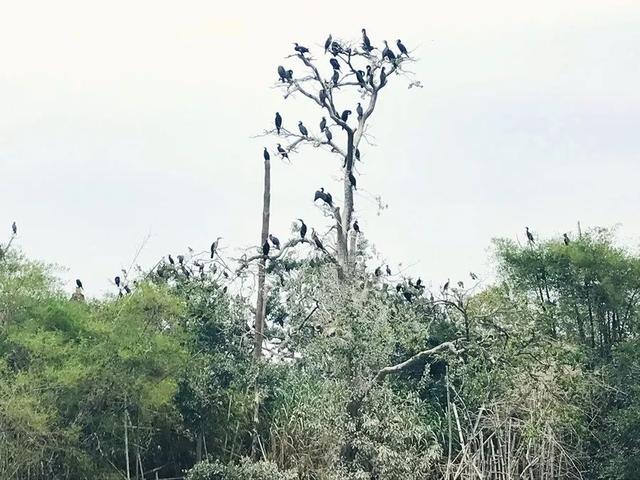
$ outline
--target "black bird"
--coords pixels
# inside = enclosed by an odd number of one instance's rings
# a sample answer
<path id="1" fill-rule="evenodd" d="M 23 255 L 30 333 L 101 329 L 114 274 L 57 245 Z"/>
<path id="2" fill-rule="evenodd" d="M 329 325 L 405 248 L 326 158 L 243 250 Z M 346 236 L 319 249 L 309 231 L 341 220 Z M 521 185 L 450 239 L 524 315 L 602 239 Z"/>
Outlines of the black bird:
<path id="1" fill-rule="evenodd" d="M 563 236 L 563 240 L 565 245 L 569 245 L 570 241 L 569 237 L 568 237 L 567 233 L 564 233 Z"/>
<path id="2" fill-rule="evenodd" d="M 177 256 L 178 262 L 181 265 L 183 265 L 184 261 L 184 257 L 183 255 L 179 255 Z"/>
<path id="3" fill-rule="evenodd" d="M 363 116 L 363 109 L 361 105 L 362 104 L 358 102 L 356 109 L 357 115 L 358 115 L 358 119 L 361 119 Z"/>
<path id="4" fill-rule="evenodd" d="M 373 49 L 369 37 L 367 36 L 366 29 L 363 28 L 362 31 L 363 39 L 362 48 L 368 53 L 370 53 Z"/>
<path id="5" fill-rule="evenodd" d="M 170 253 L 168 256 L 169 263 L 172 265 L 175 265 L 174 259 L 172 257 Z"/>
<path id="6" fill-rule="evenodd" d="M 341 53 L 343 53 L 343 50 L 340 44 L 339 43 L 334 41 L 331 45 L 331 52 L 333 56 L 335 56 Z"/>
<path id="7" fill-rule="evenodd" d="M 324 189 L 322 186 L 320 189 L 315 192 L 314 198 L 314 202 L 318 200 L 319 199 L 325 200 L 325 196 Z"/>
<path id="8" fill-rule="evenodd" d="M 319 92 L 319 99 L 321 104 L 324 105 L 327 99 L 327 94 L 323 87 Z"/>
<path id="9" fill-rule="evenodd" d="M 386 74 L 385 67 L 383 67 L 381 68 L 380 77 L 380 88 L 381 88 L 386 84 L 386 80 L 387 76 Z"/>
<path id="10" fill-rule="evenodd" d="M 289 69 L 291 70 L 287 70 L 286 74 L 287 80 L 290 83 L 292 83 L 293 79 L 293 70 Z"/>
<path id="11" fill-rule="evenodd" d="M 366 77 L 369 82 L 372 78 L 372 69 L 370 65 L 367 65 L 366 68 Z"/>
<path id="12" fill-rule="evenodd" d="M 269 242 L 270 241 L 266 240 L 263 245 L 262 248 L 262 252 L 265 257 L 268 256 L 270 248 Z"/>
<path id="13" fill-rule="evenodd" d="M 277 145 L 277 149 L 282 158 L 289 158 L 288 155 L 287 151 L 278 143 Z"/>
<path id="14" fill-rule="evenodd" d="M 401 285 L 400 283 L 396 285 L 396 291 L 399 292 L 403 289 L 402 283 Z"/>
<path id="15" fill-rule="evenodd" d="M 83 285 L 80 279 L 76 279 L 76 282 L 77 288 L 82 289 L 83 289 Z"/>
<path id="16" fill-rule="evenodd" d="M 306 127 L 304 126 L 302 121 L 299 121 L 298 125 L 300 133 L 305 137 L 309 136 L 308 135 L 308 131 Z"/>
<path id="17" fill-rule="evenodd" d="M 341 118 L 343 122 L 347 122 L 349 115 L 353 112 L 350 110 L 344 110 L 341 115 Z"/>
<path id="18" fill-rule="evenodd" d="M 408 52 L 406 48 L 402 43 L 400 39 L 398 39 L 397 42 L 397 46 L 400 52 L 408 57 Z"/>
<path id="19" fill-rule="evenodd" d="M 358 83 L 364 88 L 366 87 L 366 84 L 364 76 L 365 75 L 363 71 L 359 70 L 358 69 L 355 73 Z"/>
<path id="20" fill-rule="evenodd" d="M 469 275 L 472 280 L 477 280 L 478 277 L 477 276 L 474 272 L 470 272 Z"/>
<path id="21" fill-rule="evenodd" d="M 272 243 L 274 247 L 275 248 L 279 250 L 281 245 L 279 239 L 271 234 L 269 234 L 268 238 Z"/>
<path id="22" fill-rule="evenodd" d="M 300 233 L 301 238 L 304 239 L 306 235 L 307 231 L 307 227 L 303 220 L 301 219 L 297 219 L 301 222 L 301 226 L 299 231 Z"/>
<path id="23" fill-rule="evenodd" d="M 332 199 L 332 195 L 328 192 L 325 192 L 324 196 L 324 200 L 329 206 L 333 207 Z"/>
<path id="24" fill-rule="evenodd" d="M 320 131 L 324 131 L 326 127 L 327 123 L 327 122 L 325 117 L 322 117 L 320 124 Z"/>
<path id="25" fill-rule="evenodd" d="M 325 131 L 325 134 L 328 142 L 330 142 L 332 139 L 332 134 L 330 130 L 330 129 L 327 128 Z"/>
<path id="26" fill-rule="evenodd" d="M 350 171 L 348 177 L 351 185 L 354 189 L 354 190 L 358 189 L 356 187 L 356 179 L 354 175 L 353 175 Z"/>
<path id="27" fill-rule="evenodd" d="M 266 162 L 270 160 L 270 155 L 266 147 L 264 147 L 263 155 Z"/>
<path id="28" fill-rule="evenodd" d="M 17 235 L 17 225 L 15 221 L 12 224 L 12 231 L 13 235 Z"/>
<path id="29" fill-rule="evenodd" d="M 339 74 L 338 70 L 334 70 L 332 77 L 332 82 L 334 86 L 337 86 L 338 84 L 339 78 Z"/>
<path id="30" fill-rule="evenodd" d="M 300 55 L 304 55 L 304 54 L 309 52 L 308 48 L 298 44 L 299 43 L 294 43 L 295 47 L 294 50 L 298 52 Z"/>
<path id="31" fill-rule="evenodd" d="M 115 283 L 117 287 L 120 287 L 121 279 L 119 276 L 116 276 L 114 279 Z"/>
<path id="32" fill-rule="evenodd" d="M 376 277 L 380 277 L 382 274 L 381 266 L 380 268 L 379 266 L 375 269 L 374 274 Z"/>
<path id="33" fill-rule="evenodd" d="M 317 248 L 318 248 L 324 251 L 325 250 L 323 245 L 321 241 L 317 235 L 314 229 L 312 229 L 312 238 Z"/>
<path id="34" fill-rule="evenodd" d="M 385 56 L 390 61 L 395 61 L 396 57 L 392 50 L 390 49 L 386 40 L 384 40 L 385 48 L 383 49 L 382 56 L 384 60 Z"/>
<path id="35" fill-rule="evenodd" d="M 357 219 L 355 222 L 354 220 L 353 227 L 354 231 L 358 234 L 360 233 L 360 229 Z"/>
<path id="36" fill-rule="evenodd" d="M 325 53 L 326 54 L 332 43 L 332 35 L 330 34 L 326 41 L 324 45 Z"/>
<path id="37" fill-rule="evenodd" d="M 357 147 L 355 153 L 355 157 L 359 162 L 360 160 L 360 152 L 358 148 Z"/>
<path id="38" fill-rule="evenodd" d="M 528 240 L 530 244 L 534 244 L 535 243 L 533 235 L 530 231 L 528 225 L 526 228 L 526 235 Z"/>
<path id="39" fill-rule="evenodd" d="M 275 118 L 275 124 L 278 136 L 280 133 L 280 132 L 282 125 L 282 118 L 278 111 L 277 113 L 276 111 Z"/>
<path id="40" fill-rule="evenodd" d="M 413 294 L 410 292 L 406 290 L 404 292 L 403 290 L 403 295 L 406 300 L 407 300 L 410 304 L 412 301 Z"/>
<path id="41" fill-rule="evenodd" d="M 464 288 L 464 282 L 462 281 L 458 281 L 457 283 L 458 287 L 463 288 Z"/>
<path id="42" fill-rule="evenodd" d="M 127 294 L 130 294 L 131 292 L 131 290 L 129 286 L 127 284 L 126 286 L 125 284 L 124 289 Z"/>
<path id="43" fill-rule="evenodd" d="M 229 277 L 229 273 L 225 270 L 224 269 L 223 274 L 224 278 L 228 279 Z"/>
<path id="44" fill-rule="evenodd" d="M 287 82 L 288 80 L 288 76 L 287 72 L 283 66 L 281 64 L 277 69 L 279 77 L 282 82 Z"/>
<path id="45" fill-rule="evenodd" d="M 388 265 L 386 265 L 386 272 L 388 276 L 391 276 L 392 273 Z"/>
<path id="46" fill-rule="evenodd" d="M 331 58 L 330 61 L 330 63 L 333 69 L 336 70 L 340 70 L 340 65 L 338 61 L 334 58 Z"/>
<path id="47" fill-rule="evenodd" d="M 210 258 L 213 259 L 214 257 L 219 244 L 219 240 L 223 237 L 219 237 L 211 244 L 210 251 Z"/>
<path id="48" fill-rule="evenodd" d="M 448 279 L 446 283 L 444 284 L 443 288 L 443 292 L 446 292 L 448 289 L 450 284 L 450 280 Z"/>

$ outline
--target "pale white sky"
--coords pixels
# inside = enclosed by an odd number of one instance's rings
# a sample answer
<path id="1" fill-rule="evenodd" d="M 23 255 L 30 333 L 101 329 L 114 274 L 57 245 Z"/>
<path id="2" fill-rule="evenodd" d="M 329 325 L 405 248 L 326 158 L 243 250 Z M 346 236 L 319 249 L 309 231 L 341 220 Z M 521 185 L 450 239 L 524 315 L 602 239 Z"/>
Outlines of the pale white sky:
<path id="1" fill-rule="evenodd" d="M 371 127 L 377 147 L 362 148 L 357 206 L 361 226 L 395 271 L 399 262 L 416 265 L 411 271 L 437 283 L 475 271 L 489 272 L 488 250 L 492 236 L 522 237 L 525 224 L 544 236 L 574 230 L 577 219 L 585 226 L 622 224 L 621 235 L 632 246 L 638 245 L 640 192 L 640 4 L 637 0 L 437 1 L 368 3 L 337 1 L 309 2 L 107 1 L 4 1 L 0 10 L 0 220 L 5 242 L 13 219 L 21 226 L 18 243 L 30 256 L 66 266 L 65 281 L 81 277 L 90 296 L 113 290 L 108 283 L 120 268 L 128 266 L 146 235 L 151 235 L 138 261 L 148 268 L 163 254 L 185 252 L 187 245 L 203 250 L 220 234 L 226 247 L 247 247 L 259 239 L 263 144 L 274 148 L 276 141 L 249 138 L 270 125 L 277 109 L 292 126 L 301 118 L 314 130 L 319 118 L 303 99 L 285 101 L 273 88 L 277 68 L 295 40 L 314 49 L 330 34 L 354 40 L 365 26 L 375 44 L 400 38 L 421 60 L 412 67 L 425 88 L 407 90 L 405 81 L 393 82 L 383 95 Z M 313 190 L 322 185 L 339 194 L 337 162 L 307 148 L 294 157 L 291 167 L 274 161 L 272 232 L 286 239 L 293 218 L 304 217 L 310 225 L 322 226 L 324 219 L 312 201 Z M 370 195 L 381 195 L 390 208 L 378 216 Z"/>

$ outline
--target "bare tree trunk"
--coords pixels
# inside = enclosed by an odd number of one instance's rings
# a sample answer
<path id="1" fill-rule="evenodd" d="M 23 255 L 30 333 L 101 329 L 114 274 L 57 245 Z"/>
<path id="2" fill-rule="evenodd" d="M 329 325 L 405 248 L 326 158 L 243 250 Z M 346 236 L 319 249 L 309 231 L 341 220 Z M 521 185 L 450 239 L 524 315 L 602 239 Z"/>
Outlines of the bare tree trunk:
<path id="1" fill-rule="evenodd" d="M 126 464 L 127 476 L 127 480 L 131 480 L 130 471 L 129 447 L 128 436 L 128 411 L 126 407 L 126 403 L 125 402 L 124 421 L 124 432 L 125 454 Z"/>
<path id="2" fill-rule="evenodd" d="M 262 355 L 262 351 L 264 332 L 264 324 L 266 307 L 265 288 L 265 276 L 266 258 L 262 257 L 259 262 L 257 302 L 256 307 L 254 357 L 259 359 Z M 262 226 L 260 249 L 268 240 L 270 215 L 270 161 L 265 159 L 264 166 L 264 186 L 263 203 Z"/>

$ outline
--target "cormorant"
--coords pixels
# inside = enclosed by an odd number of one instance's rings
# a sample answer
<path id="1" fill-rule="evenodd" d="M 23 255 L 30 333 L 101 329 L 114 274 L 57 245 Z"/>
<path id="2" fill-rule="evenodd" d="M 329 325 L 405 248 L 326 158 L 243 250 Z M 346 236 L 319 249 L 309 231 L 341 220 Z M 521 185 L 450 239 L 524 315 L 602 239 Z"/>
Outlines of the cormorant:
<path id="1" fill-rule="evenodd" d="M 127 284 L 126 286 L 125 284 L 124 289 L 127 294 L 130 294 L 131 292 L 131 290 L 129 286 Z"/>
<path id="2" fill-rule="evenodd" d="M 371 45 L 369 37 L 367 36 L 366 29 L 363 28 L 362 31 L 363 39 L 362 48 L 368 53 L 369 53 L 374 49 Z"/>
<path id="3" fill-rule="evenodd" d="M 277 145 L 277 149 L 280 154 L 282 157 L 283 158 L 289 158 L 288 155 L 287 151 L 278 143 Z"/>
<path id="4" fill-rule="evenodd" d="M 385 48 L 383 49 L 382 56 L 383 60 L 386 57 L 390 61 L 395 61 L 396 57 L 392 50 L 390 49 L 386 40 L 384 40 Z"/>
<path id="5" fill-rule="evenodd" d="M 333 56 L 337 56 L 338 54 L 343 53 L 343 50 L 341 46 L 338 42 L 333 41 L 331 45 L 331 52 Z"/>
<path id="6" fill-rule="evenodd" d="M 464 282 L 462 281 L 458 281 L 457 283 L 458 287 L 463 288 L 464 288 Z"/>
<path id="7" fill-rule="evenodd" d="M 319 92 L 319 98 L 321 105 L 324 105 L 327 99 L 327 94 L 323 87 Z"/>
<path id="8" fill-rule="evenodd" d="M 317 248 L 318 248 L 324 251 L 325 250 L 323 245 L 314 229 L 312 229 L 312 238 Z"/>
<path id="9" fill-rule="evenodd" d="M 223 237 L 218 237 L 211 245 L 210 249 L 211 255 L 210 253 L 210 258 L 213 259 L 214 257 L 219 244 L 219 240 Z"/>
<path id="10" fill-rule="evenodd" d="M 398 283 L 395 288 L 396 288 L 397 293 L 398 292 L 400 292 L 403 288 L 402 284 Z"/>
<path id="11" fill-rule="evenodd" d="M 388 276 L 391 276 L 392 273 L 388 265 L 386 265 L 386 272 Z"/>
<path id="12" fill-rule="evenodd" d="M 334 86 L 337 86 L 338 84 L 339 78 L 339 74 L 338 70 L 334 70 L 332 77 L 332 82 Z"/>
<path id="13" fill-rule="evenodd" d="M 276 111 L 275 118 L 275 124 L 278 136 L 280 134 L 280 130 L 282 126 L 282 118 L 278 111 L 277 113 Z"/>
<path id="14" fill-rule="evenodd" d="M 323 116 L 320 123 L 320 131 L 324 131 L 326 127 L 327 123 L 326 118 Z"/>
<path id="15" fill-rule="evenodd" d="M 353 227 L 354 231 L 358 234 L 360 233 L 360 229 L 357 219 L 355 222 L 354 220 Z"/>
<path id="16" fill-rule="evenodd" d="M 469 275 L 472 280 L 477 280 L 478 277 L 477 276 L 474 272 L 470 272 Z"/>
<path id="17" fill-rule="evenodd" d="M 383 67 L 381 68 L 380 77 L 380 84 L 379 88 L 382 88 L 386 83 L 386 78 L 387 78 L 386 74 L 385 67 Z"/>
<path id="18" fill-rule="evenodd" d="M 364 88 L 366 87 L 366 84 L 364 76 L 365 75 L 363 71 L 359 70 L 358 69 L 355 73 L 358 83 Z"/>
<path id="19" fill-rule="evenodd" d="M 117 287 L 120 287 L 121 279 L 119 276 L 116 276 L 114 279 L 115 283 Z"/>
<path id="20" fill-rule="evenodd" d="M 266 240 L 263 245 L 262 248 L 262 252 L 265 257 L 268 256 L 270 248 L 270 246 L 268 240 Z"/>
<path id="21" fill-rule="evenodd" d="M 266 147 L 264 147 L 263 155 L 266 162 L 270 160 L 270 155 Z"/>
<path id="22" fill-rule="evenodd" d="M 332 35 L 330 34 L 326 41 L 324 45 L 325 53 L 326 54 L 331 45 L 332 41 Z"/>
<path id="23" fill-rule="evenodd" d="M 171 265 L 175 265 L 174 259 L 172 258 L 171 254 L 168 254 L 168 258 L 169 262 Z"/>
<path id="24" fill-rule="evenodd" d="M 305 137 L 309 136 L 308 135 L 308 131 L 306 127 L 304 126 L 302 121 L 299 121 L 298 125 L 300 133 Z"/>
<path id="25" fill-rule="evenodd" d="M 370 65 L 367 65 L 366 68 L 366 76 L 367 80 L 371 80 L 372 78 L 372 69 Z"/>
<path id="26" fill-rule="evenodd" d="M 338 61 L 334 58 L 331 58 L 330 61 L 330 63 L 333 69 L 336 70 L 340 70 L 340 65 Z"/>
<path id="27" fill-rule="evenodd" d="M 422 285 L 422 281 L 420 277 L 419 277 L 417 281 L 416 280 L 416 285 L 414 285 L 418 288 L 420 288 Z"/>
<path id="28" fill-rule="evenodd" d="M 327 138 L 327 140 L 329 143 L 332 139 L 332 134 L 330 130 L 330 129 L 327 128 L 325 131 L 325 134 Z"/>
<path id="29" fill-rule="evenodd" d="M 226 294 L 228 289 L 228 286 L 225 285 L 223 288 L 223 290 L 222 290 L 224 294 Z"/>
<path id="30" fill-rule="evenodd" d="M 443 288 L 443 292 L 446 292 L 448 290 L 450 282 L 449 278 L 445 284 L 444 284 Z"/>
<path id="31" fill-rule="evenodd" d="M 408 57 L 408 52 L 406 48 L 402 43 L 400 39 L 398 39 L 397 42 L 397 46 L 400 52 Z"/>
<path id="32" fill-rule="evenodd" d="M 412 298 L 413 294 L 410 292 L 406 290 L 404 292 L 403 290 L 403 295 L 406 300 L 410 303 L 412 302 Z"/>
<path id="33" fill-rule="evenodd" d="M 349 110 L 344 110 L 341 115 L 341 118 L 343 122 L 347 122 L 348 120 L 349 115 L 353 112 Z"/>
<path id="34" fill-rule="evenodd" d="M 225 279 L 228 279 L 229 278 L 229 274 L 228 274 L 227 270 L 223 270 L 223 275 Z"/>
<path id="35" fill-rule="evenodd" d="M 286 74 L 287 80 L 290 83 L 294 82 L 293 81 L 293 70 L 289 69 L 291 70 L 287 70 Z"/>
<path id="36" fill-rule="evenodd" d="M 295 47 L 294 50 L 298 52 L 300 55 L 304 55 L 304 54 L 309 52 L 308 48 L 298 44 L 299 43 L 294 43 Z"/>
<path id="37" fill-rule="evenodd" d="M 307 231 L 307 227 L 303 220 L 301 219 L 297 219 L 301 222 L 301 226 L 299 231 L 300 233 L 301 238 L 304 239 L 306 235 Z"/>
<path id="38" fill-rule="evenodd" d="M 332 199 L 332 195 L 328 192 L 325 192 L 324 195 L 324 200 L 329 206 L 333 207 Z"/>
<path id="39" fill-rule="evenodd" d="M 281 245 L 279 239 L 271 234 L 269 234 L 268 238 L 272 243 L 274 247 L 275 248 L 279 250 Z"/>
<path id="40" fill-rule="evenodd" d="M 374 272 L 374 274 L 376 277 L 380 277 L 382 274 L 382 272 L 381 267 L 377 266 Z"/>
<path id="41" fill-rule="evenodd" d="M 183 265 L 184 261 L 184 257 L 183 255 L 179 255 L 177 256 L 178 262 L 181 265 Z"/>
<path id="42" fill-rule="evenodd" d="M 279 77 L 282 82 L 287 82 L 288 80 L 288 76 L 287 72 L 283 66 L 281 65 L 279 65 L 277 69 Z"/>
<path id="43" fill-rule="evenodd" d="M 358 148 L 356 148 L 355 155 L 356 160 L 360 161 L 360 152 Z"/>
<path id="44" fill-rule="evenodd" d="M 363 116 L 363 109 L 360 102 L 359 101 L 356 108 L 357 116 L 358 114 L 358 119 L 361 119 Z"/>
<path id="45" fill-rule="evenodd" d="M 76 279 L 76 282 L 77 288 L 82 289 L 83 289 L 83 285 L 80 279 Z"/>
<path id="46" fill-rule="evenodd" d="M 355 189 L 353 190 L 357 190 L 356 185 L 356 179 L 354 175 L 350 172 L 349 172 L 348 176 L 351 186 Z"/>
<path id="47" fill-rule="evenodd" d="M 322 186 L 320 189 L 315 192 L 314 198 L 314 202 L 320 199 L 324 200 L 325 198 L 324 188 Z"/>
<path id="48" fill-rule="evenodd" d="M 569 245 L 570 241 L 569 237 L 568 237 L 567 233 L 564 233 L 563 236 L 563 240 L 565 245 Z"/>
<path id="49" fill-rule="evenodd" d="M 15 221 L 12 224 L 12 231 L 13 235 L 17 235 L 17 225 Z"/>
<path id="50" fill-rule="evenodd" d="M 530 231 L 528 225 L 526 228 L 526 235 L 528 240 L 530 244 L 534 244 L 535 243 L 533 235 Z"/>

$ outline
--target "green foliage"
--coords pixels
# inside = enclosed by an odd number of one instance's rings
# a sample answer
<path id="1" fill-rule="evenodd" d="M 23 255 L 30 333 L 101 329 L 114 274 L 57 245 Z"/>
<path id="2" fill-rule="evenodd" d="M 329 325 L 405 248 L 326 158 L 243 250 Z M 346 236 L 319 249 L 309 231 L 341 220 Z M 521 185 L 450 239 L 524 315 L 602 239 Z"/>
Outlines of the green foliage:
<path id="1" fill-rule="evenodd" d="M 186 480 L 293 480 L 297 478 L 294 472 L 281 472 L 275 464 L 271 462 L 254 462 L 249 459 L 245 458 L 237 465 L 230 464 L 226 465 L 219 462 L 210 462 L 206 461 L 196 464 L 188 473 Z"/>

